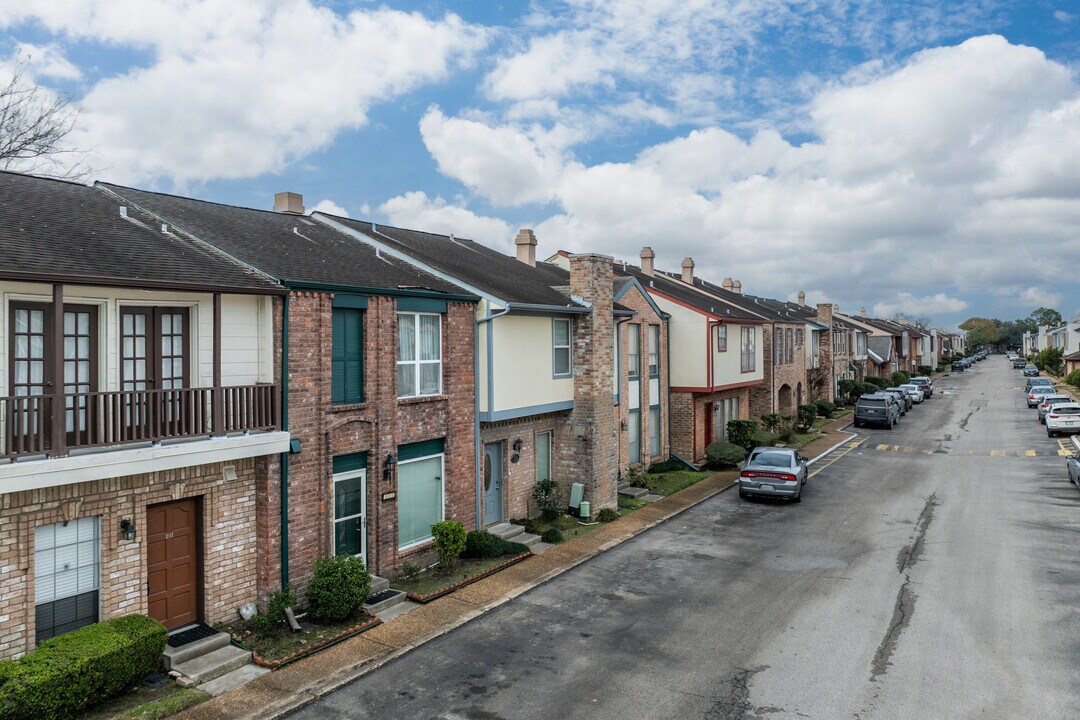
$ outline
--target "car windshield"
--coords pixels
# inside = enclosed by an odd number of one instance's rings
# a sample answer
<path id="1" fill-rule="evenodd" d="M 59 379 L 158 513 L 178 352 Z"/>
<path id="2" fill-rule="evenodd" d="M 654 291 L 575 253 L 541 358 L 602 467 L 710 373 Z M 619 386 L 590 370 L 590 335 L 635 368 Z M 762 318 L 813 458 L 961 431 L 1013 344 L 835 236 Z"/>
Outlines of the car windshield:
<path id="1" fill-rule="evenodd" d="M 757 454 L 751 458 L 750 464 L 759 465 L 770 467 L 780 467 L 787 468 L 791 466 L 790 455 L 784 453 L 768 452 L 763 452 Z"/>

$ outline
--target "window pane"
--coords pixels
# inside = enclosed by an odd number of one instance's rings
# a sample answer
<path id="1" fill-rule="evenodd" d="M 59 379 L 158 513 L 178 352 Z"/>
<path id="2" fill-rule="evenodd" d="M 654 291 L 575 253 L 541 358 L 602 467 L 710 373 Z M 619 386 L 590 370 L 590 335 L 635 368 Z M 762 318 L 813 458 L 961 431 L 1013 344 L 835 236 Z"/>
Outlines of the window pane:
<path id="1" fill-rule="evenodd" d="M 661 451 L 660 444 L 660 407 L 655 407 L 650 409 L 650 416 L 649 420 L 650 428 L 650 455 L 654 457 L 658 457 Z"/>
<path id="2" fill-rule="evenodd" d="M 441 363 L 422 363 L 420 366 L 420 395 L 431 395 L 438 394 L 440 390 Z"/>
<path id="3" fill-rule="evenodd" d="M 79 334 L 88 335 L 90 331 L 90 313 L 77 313 L 77 328 Z"/>
<path id="4" fill-rule="evenodd" d="M 440 340 L 441 326 L 441 316 L 424 315 L 419 316 L 420 324 L 420 360 L 438 360 L 441 356 Z"/>
<path id="5" fill-rule="evenodd" d="M 409 363 L 399 363 L 397 367 L 398 373 L 397 390 L 398 388 L 398 397 L 407 397 L 416 395 L 415 385 L 416 381 L 416 368 L 415 364 Z"/>
<path id="6" fill-rule="evenodd" d="M 630 463 L 641 463 L 641 417 L 639 412 L 631 412 L 629 415 L 629 441 Z"/>
<path id="7" fill-rule="evenodd" d="M 442 520 L 441 456 L 430 459 L 400 463 L 398 467 L 398 509 L 399 513 L 398 544 L 402 546 L 424 540 L 431 537 L 431 526 Z"/>
<path id="8" fill-rule="evenodd" d="M 415 336 L 416 332 L 414 315 L 398 314 L 398 338 L 399 342 L 398 355 L 398 361 L 411 361 L 416 359 Z"/>
<path id="9" fill-rule="evenodd" d="M 536 437 L 536 477 L 537 481 L 546 480 L 551 478 L 550 467 L 551 441 L 551 432 L 539 433 Z"/>
<path id="10" fill-rule="evenodd" d="M 569 334 L 569 321 L 565 320 L 555 320 L 553 323 L 553 344 L 557 346 L 564 346 L 570 344 Z"/>
<path id="11" fill-rule="evenodd" d="M 363 506 L 363 479 L 361 475 L 356 477 L 335 482 L 335 518 L 341 518 L 361 514 Z"/>
<path id="12" fill-rule="evenodd" d="M 570 374 L 570 352 L 568 348 L 557 348 L 554 352 L 554 373 L 558 375 Z"/>
<path id="13" fill-rule="evenodd" d="M 335 532 L 335 555 L 359 555 L 362 551 L 362 535 L 363 529 L 360 516 L 347 520 L 335 522 L 334 528 Z"/>
<path id="14" fill-rule="evenodd" d="M 15 310 L 15 329 L 16 333 L 25 334 L 28 330 L 28 323 L 29 311 L 22 309 Z"/>
<path id="15" fill-rule="evenodd" d="M 70 312 L 64 312 L 64 333 L 67 335 L 71 335 L 75 334 L 76 326 L 76 321 L 75 314 Z"/>
<path id="16" fill-rule="evenodd" d="M 44 312 L 40 310 L 32 310 L 30 313 L 30 331 L 33 333 L 42 333 L 44 330 L 43 326 L 44 320 Z"/>

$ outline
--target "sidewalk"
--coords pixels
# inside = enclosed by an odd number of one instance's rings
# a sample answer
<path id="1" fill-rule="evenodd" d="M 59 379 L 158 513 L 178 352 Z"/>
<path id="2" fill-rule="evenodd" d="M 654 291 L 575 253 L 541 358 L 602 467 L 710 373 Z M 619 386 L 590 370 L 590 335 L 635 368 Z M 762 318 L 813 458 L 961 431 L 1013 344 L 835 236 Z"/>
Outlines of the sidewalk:
<path id="1" fill-rule="evenodd" d="M 235 690 L 205 702 L 174 716 L 181 720 L 241 720 L 279 717 L 372 671 L 419 646 L 470 621 L 611 548 L 667 520 L 735 485 L 739 473 L 729 471 L 718 473 L 683 490 L 641 508 L 578 539 L 562 544 L 463 588 L 353 638 L 259 678 Z M 813 459 L 851 437 L 838 429 L 850 423 L 850 417 L 842 418 L 823 428 L 826 435 L 803 447 L 802 452 Z"/>

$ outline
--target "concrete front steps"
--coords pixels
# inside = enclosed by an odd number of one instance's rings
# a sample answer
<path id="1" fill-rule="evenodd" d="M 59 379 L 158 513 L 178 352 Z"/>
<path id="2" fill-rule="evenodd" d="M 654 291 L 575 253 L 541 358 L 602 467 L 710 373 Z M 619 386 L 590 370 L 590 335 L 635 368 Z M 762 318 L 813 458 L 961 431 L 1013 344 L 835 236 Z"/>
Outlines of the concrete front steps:
<path id="1" fill-rule="evenodd" d="M 646 488 L 633 487 L 628 481 L 623 481 L 618 485 L 617 492 L 619 496 L 636 499 L 641 499 L 649 495 L 649 490 Z"/>
<path id="2" fill-rule="evenodd" d="M 540 536 L 532 533 L 527 533 L 523 526 L 507 522 L 502 522 L 487 528 L 490 533 L 505 541 L 514 542 L 526 545 L 533 554 L 540 554 L 551 548 L 552 544 L 543 542 Z"/>
<path id="3" fill-rule="evenodd" d="M 232 645 L 229 633 L 218 633 L 177 648 L 167 646 L 164 652 L 164 663 L 167 671 L 178 673 L 177 684 L 187 687 L 196 686 L 214 697 L 254 679 L 270 670 L 251 664 L 252 656 L 251 652 Z"/>
<path id="4" fill-rule="evenodd" d="M 419 604 L 408 600 L 406 593 L 399 591 L 393 591 L 393 594 L 375 602 L 371 602 L 372 597 L 390 589 L 388 579 L 372 575 L 369 601 L 363 606 L 365 611 L 372 615 L 376 615 L 384 622 L 404 614 L 418 607 Z"/>

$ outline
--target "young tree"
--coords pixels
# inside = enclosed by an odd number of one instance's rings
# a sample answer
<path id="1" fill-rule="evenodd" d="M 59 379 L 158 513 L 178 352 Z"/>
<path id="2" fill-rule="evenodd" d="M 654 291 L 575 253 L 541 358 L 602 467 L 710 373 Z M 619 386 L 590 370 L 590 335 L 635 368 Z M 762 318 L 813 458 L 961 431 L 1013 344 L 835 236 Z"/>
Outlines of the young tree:
<path id="1" fill-rule="evenodd" d="M 67 97 L 53 94 L 29 80 L 27 76 L 27 60 L 16 60 L 7 83 L 0 80 L 0 169 L 17 171 L 75 179 L 83 177 L 89 173 L 76 158 L 81 152 L 69 146 L 65 141 L 75 125 L 78 116 Z"/>
<path id="2" fill-rule="evenodd" d="M 985 346 L 996 343 L 1000 338 L 1000 334 L 998 324 L 993 320 L 985 318 L 973 317 L 965 321 L 959 325 L 960 329 L 966 331 L 970 347 Z"/>

